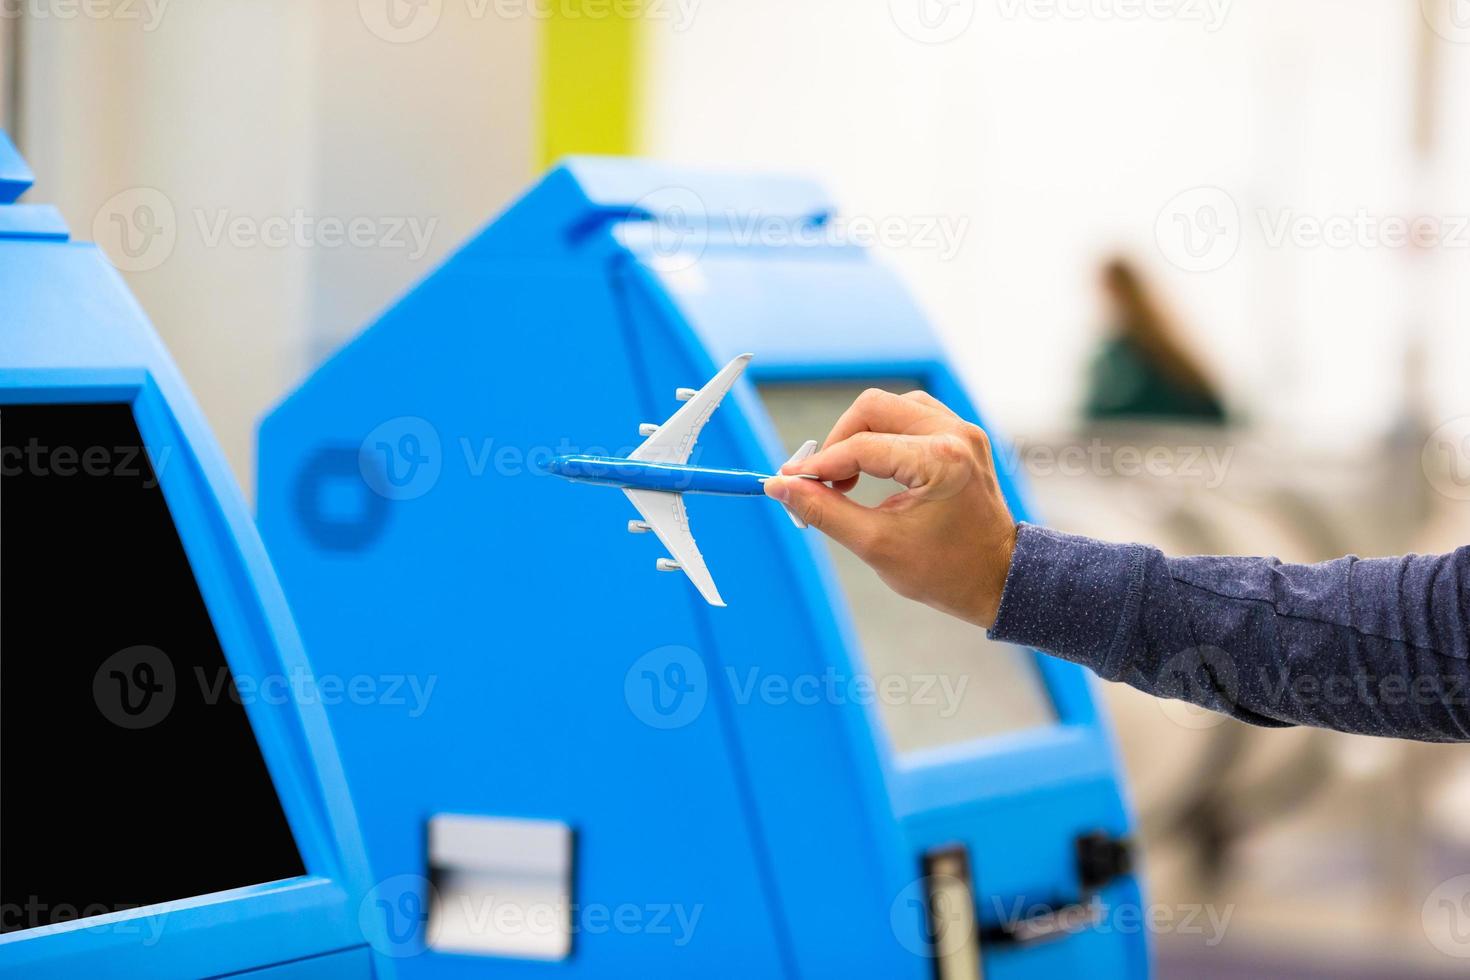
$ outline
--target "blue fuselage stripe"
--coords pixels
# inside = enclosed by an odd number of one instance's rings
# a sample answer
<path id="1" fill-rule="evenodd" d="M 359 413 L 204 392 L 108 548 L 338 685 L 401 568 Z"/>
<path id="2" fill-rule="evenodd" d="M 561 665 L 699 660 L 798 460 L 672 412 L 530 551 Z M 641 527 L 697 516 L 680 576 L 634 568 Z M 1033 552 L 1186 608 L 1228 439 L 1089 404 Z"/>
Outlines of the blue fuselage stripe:
<path id="1" fill-rule="evenodd" d="M 711 468 L 688 465 L 638 461 L 615 457 L 572 455 L 556 457 L 547 468 L 550 473 L 573 481 L 629 488 L 671 492 L 737 495 L 760 495 L 764 493 L 763 484 L 770 475 L 747 471 Z"/>

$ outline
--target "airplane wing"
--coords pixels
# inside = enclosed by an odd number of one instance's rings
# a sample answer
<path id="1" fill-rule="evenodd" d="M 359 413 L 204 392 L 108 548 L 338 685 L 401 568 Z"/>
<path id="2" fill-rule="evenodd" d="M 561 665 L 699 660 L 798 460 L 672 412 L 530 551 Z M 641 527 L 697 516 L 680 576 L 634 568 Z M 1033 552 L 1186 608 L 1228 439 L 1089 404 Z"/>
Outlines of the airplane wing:
<path id="1" fill-rule="evenodd" d="M 752 355 L 742 354 L 733 360 L 681 407 L 661 426 L 628 456 L 630 460 L 682 464 L 687 463 L 701 429 L 719 406 L 723 398 L 743 372 Z"/>
<path id="2" fill-rule="evenodd" d="M 623 488 L 624 492 L 674 559 L 707 601 L 713 606 L 725 606 L 692 535 L 682 496 L 673 492 Z"/>

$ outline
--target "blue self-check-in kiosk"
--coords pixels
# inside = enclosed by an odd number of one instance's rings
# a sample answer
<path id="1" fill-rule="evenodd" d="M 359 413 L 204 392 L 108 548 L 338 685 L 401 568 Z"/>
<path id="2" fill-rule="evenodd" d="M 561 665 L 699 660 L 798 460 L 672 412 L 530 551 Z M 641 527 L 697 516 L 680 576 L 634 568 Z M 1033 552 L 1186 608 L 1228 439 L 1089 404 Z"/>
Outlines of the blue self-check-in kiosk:
<path id="1" fill-rule="evenodd" d="M 357 819 L 321 703 L 280 693 L 313 678 L 249 512 L 179 373 L 119 276 L 93 245 L 71 241 L 59 214 L 48 206 L 16 203 L 32 176 L 0 132 L 0 977 L 193 978 L 227 975 L 292 979 L 377 976 L 369 945 L 383 941 Z"/>
<path id="2" fill-rule="evenodd" d="M 413 707 L 350 699 L 328 706 L 376 881 L 389 881 L 389 948 L 378 952 L 406 977 L 695 975 L 945 977 L 1141 976 L 1148 968 L 1126 838 L 1131 829 L 1105 724 L 1081 669 L 1009 646 L 885 591 L 864 567 L 760 498 L 690 500 L 687 515 L 729 608 L 709 608 L 682 575 L 656 575 L 657 542 L 624 532 L 633 513 L 622 496 L 548 479 L 544 466 L 557 453 L 623 453 L 639 442 L 638 426 L 670 415 L 678 387 L 699 386 L 733 355 L 754 352 L 749 371 L 699 437 L 700 461 L 769 472 L 804 438 L 819 438 L 863 387 L 924 388 L 972 419 L 976 412 L 919 310 L 889 270 L 833 230 L 835 210 L 819 188 L 805 181 L 713 175 L 620 160 L 568 160 L 327 362 L 267 418 L 261 430 L 259 520 L 318 672 L 411 677 L 427 696 Z M 1019 487 L 1006 483 L 1012 508 L 1025 515 Z"/>

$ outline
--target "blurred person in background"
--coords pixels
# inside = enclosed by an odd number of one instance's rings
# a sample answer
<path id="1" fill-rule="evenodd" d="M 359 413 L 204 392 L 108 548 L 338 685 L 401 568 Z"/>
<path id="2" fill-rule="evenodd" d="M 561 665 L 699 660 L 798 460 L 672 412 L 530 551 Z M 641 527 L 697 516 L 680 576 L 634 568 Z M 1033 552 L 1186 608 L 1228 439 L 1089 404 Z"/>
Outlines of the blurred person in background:
<path id="1" fill-rule="evenodd" d="M 1110 312 L 1109 333 L 1102 342 L 1092 362 L 1084 411 L 1089 419 L 1140 418 L 1215 423 L 1226 420 L 1222 404 L 1208 376 L 1175 329 L 1134 265 L 1121 257 L 1108 261 L 1101 270 L 1101 288 Z"/>

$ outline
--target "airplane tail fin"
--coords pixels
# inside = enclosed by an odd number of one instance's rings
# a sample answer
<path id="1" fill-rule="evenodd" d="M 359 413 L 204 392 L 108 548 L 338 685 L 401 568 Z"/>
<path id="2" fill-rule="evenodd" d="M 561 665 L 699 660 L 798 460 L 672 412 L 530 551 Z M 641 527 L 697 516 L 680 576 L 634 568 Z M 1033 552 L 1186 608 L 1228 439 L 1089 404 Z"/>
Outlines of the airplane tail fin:
<path id="1" fill-rule="evenodd" d="M 808 440 L 792 455 L 785 465 L 802 461 L 812 455 L 818 449 L 818 442 L 814 440 Z M 790 519 L 798 529 L 804 529 L 808 526 L 795 512 L 783 504 Z"/>

